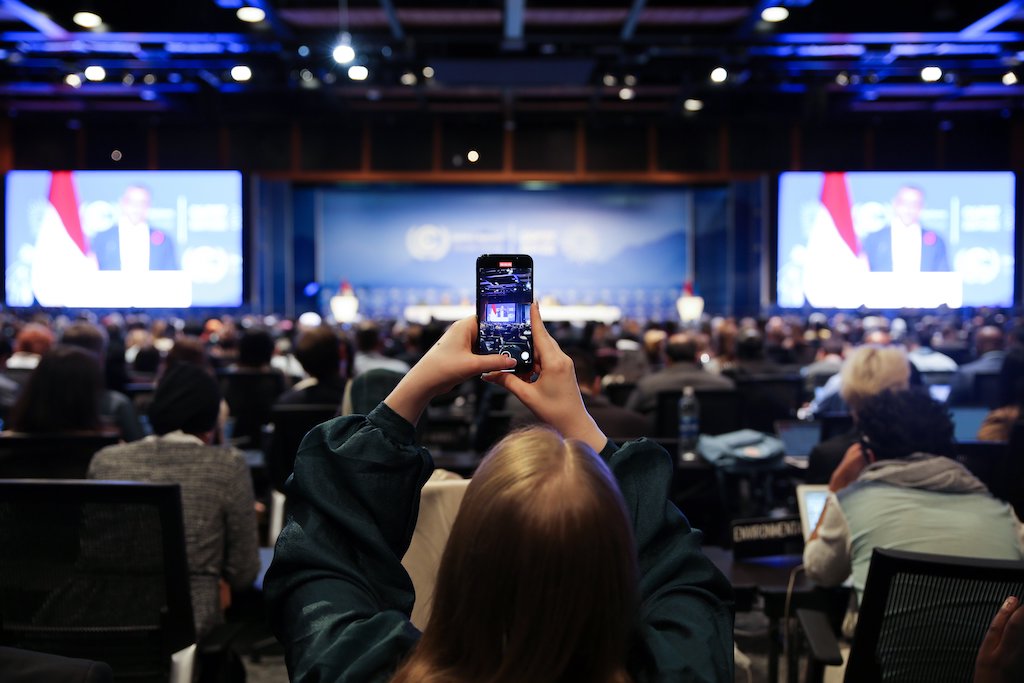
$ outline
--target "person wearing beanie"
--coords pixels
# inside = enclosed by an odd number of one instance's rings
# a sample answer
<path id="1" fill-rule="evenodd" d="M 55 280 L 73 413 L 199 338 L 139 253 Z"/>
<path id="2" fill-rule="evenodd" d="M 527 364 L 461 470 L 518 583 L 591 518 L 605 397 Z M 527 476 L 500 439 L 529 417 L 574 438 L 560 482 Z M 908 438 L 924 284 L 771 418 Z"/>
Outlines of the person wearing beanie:
<path id="1" fill-rule="evenodd" d="M 217 382 L 207 371 L 196 365 L 185 363 L 173 367 L 160 380 L 148 412 L 154 434 L 139 441 L 107 447 L 94 456 L 87 475 L 91 479 L 137 481 L 180 484 L 195 627 L 199 642 L 223 621 L 223 612 L 230 603 L 230 590 L 251 587 L 260 569 L 254 494 L 251 477 L 243 455 L 238 450 L 210 445 L 215 432 L 221 396 Z"/>

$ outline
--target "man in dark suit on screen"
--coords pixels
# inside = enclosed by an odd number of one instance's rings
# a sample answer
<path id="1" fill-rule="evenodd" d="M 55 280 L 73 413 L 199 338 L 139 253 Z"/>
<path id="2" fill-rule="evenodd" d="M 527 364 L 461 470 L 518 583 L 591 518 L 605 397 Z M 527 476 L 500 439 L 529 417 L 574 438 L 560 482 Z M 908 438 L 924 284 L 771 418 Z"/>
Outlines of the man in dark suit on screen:
<path id="1" fill-rule="evenodd" d="M 871 272 L 901 272 L 905 273 L 928 272 L 946 272 L 950 270 L 945 241 L 937 232 L 923 228 L 920 223 L 920 215 L 923 207 L 924 195 L 922 189 L 912 186 L 903 186 L 897 192 L 893 200 L 893 218 L 891 224 L 864 237 L 861 251 L 866 255 Z"/>
<path id="2" fill-rule="evenodd" d="M 179 270 L 174 244 L 169 234 L 148 224 L 148 213 L 151 201 L 150 191 L 145 187 L 131 184 L 125 190 L 120 201 L 120 214 L 117 224 L 96 234 L 90 242 L 100 270 L 118 270 L 126 272 Z"/>

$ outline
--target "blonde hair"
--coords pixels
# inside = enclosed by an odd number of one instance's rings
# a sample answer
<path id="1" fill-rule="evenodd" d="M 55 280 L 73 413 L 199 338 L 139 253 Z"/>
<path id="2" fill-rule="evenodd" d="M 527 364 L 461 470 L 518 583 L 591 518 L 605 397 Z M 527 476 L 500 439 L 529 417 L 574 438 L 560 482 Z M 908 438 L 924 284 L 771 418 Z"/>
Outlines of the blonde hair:
<path id="1" fill-rule="evenodd" d="M 637 622 L 639 600 L 637 557 L 631 522 L 615 479 L 599 456 L 583 442 L 567 439 L 542 426 L 512 433 L 495 446 L 480 465 L 467 490 L 441 560 L 431 615 L 420 641 L 392 679 L 392 683 L 432 682 L 551 683 L 572 679 L 597 683 L 629 683 L 625 667 L 629 638 Z"/>
<path id="2" fill-rule="evenodd" d="M 909 387 L 910 367 L 908 357 L 902 348 L 894 346 L 863 345 L 857 348 L 848 356 L 841 369 L 841 396 L 853 412 L 858 411 L 866 400 L 886 390 L 904 390 Z"/>

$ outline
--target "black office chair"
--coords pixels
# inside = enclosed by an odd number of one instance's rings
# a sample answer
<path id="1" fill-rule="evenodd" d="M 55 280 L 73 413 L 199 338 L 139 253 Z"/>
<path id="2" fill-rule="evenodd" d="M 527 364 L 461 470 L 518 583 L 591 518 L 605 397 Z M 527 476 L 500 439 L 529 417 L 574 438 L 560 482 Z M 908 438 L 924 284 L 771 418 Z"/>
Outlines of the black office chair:
<path id="1" fill-rule="evenodd" d="M 604 386 L 602 390 L 611 402 L 613 404 L 621 407 L 625 405 L 636 387 L 636 383 L 622 382 L 614 382 Z"/>
<path id="2" fill-rule="evenodd" d="M 257 449 L 262 448 L 262 427 L 270 423 L 272 406 L 287 387 L 284 375 L 276 370 L 268 371 L 249 369 L 233 369 L 220 373 L 222 393 L 234 419 L 231 440 L 232 444 L 244 449 L 248 448 Z"/>
<path id="3" fill-rule="evenodd" d="M 849 433 L 854 427 L 853 417 L 848 412 L 831 412 L 816 415 L 816 419 L 820 421 L 822 425 L 821 442 L 840 435 Z"/>
<path id="4" fill-rule="evenodd" d="M 716 435 L 735 431 L 740 428 L 740 398 L 736 391 L 729 389 L 723 390 L 695 390 L 694 394 L 700 407 L 700 430 L 702 434 Z M 655 436 L 661 438 L 677 438 L 679 421 L 678 414 L 678 405 L 682 394 L 680 390 L 658 392 L 655 416 Z"/>
<path id="5" fill-rule="evenodd" d="M 853 683 L 902 682 L 971 681 L 978 649 L 992 619 L 1007 596 L 1020 596 L 1024 590 L 1024 562 L 943 556 L 876 548 L 873 552 L 844 680 Z M 798 609 L 797 615 L 810 647 L 807 681 L 820 681 L 823 673 L 821 664 L 840 664 L 838 644 L 821 611 Z"/>
<path id="6" fill-rule="evenodd" d="M 115 682 L 192 682 L 196 645 L 179 485 L 61 480 L 0 480 L 0 607 L 0 645 L 106 662 L 113 669 Z"/>
<path id="7" fill-rule="evenodd" d="M 93 455 L 104 447 L 117 443 L 119 439 L 115 436 L 87 435 L 66 435 L 8 434 L 0 436 L 0 478 L 17 479 L 31 478 L 42 479 L 85 479 Z"/>
<path id="8" fill-rule="evenodd" d="M 741 426 L 767 433 L 773 433 L 775 421 L 793 418 L 803 401 L 804 391 L 804 380 L 797 375 L 792 376 L 760 376 L 738 377 L 736 382 L 741 404 Z"/>
<path id="9" fill-rule="evenodd" d="M 974 375 L 972 394 L 972 404 L 983 406 L 993 409 L 999 407 L 1002 402 L 1001 397 L 1001 375 L 993 373 L 979 373 Z"/>

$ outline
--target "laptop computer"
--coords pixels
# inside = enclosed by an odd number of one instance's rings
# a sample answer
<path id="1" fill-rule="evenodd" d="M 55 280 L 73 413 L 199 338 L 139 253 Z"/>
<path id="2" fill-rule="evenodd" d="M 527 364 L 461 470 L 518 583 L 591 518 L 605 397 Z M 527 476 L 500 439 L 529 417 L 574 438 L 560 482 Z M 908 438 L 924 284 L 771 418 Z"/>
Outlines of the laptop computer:
<path id="1" fill-rule="evenodd" d="M 806 468 L 809 455 L 811 451 L 821 440 L 822 424 L 816 421 L 796 420 L 777 420 L 774 424 L 776 433 L 784 445 L 784 454 L 786 462 L 798 468 Z"/>
<path id="2" fill-rule="evenodd" d="M 972 441 L 977 440 L 977 433 L 990 411 L 987 407 L 969 406 L 958 406 L 950 409 L 954 427 L 954 436 L 957 442 Z"/>
<path id="3" fill-rule="evenodd" d="M 800 520 L 805 542 L 809 537 L 815 528 L 822 513 L 828 496 L 829 490 L 827 485 L 805 485 L 797 485 L 796 491 Z"/>

